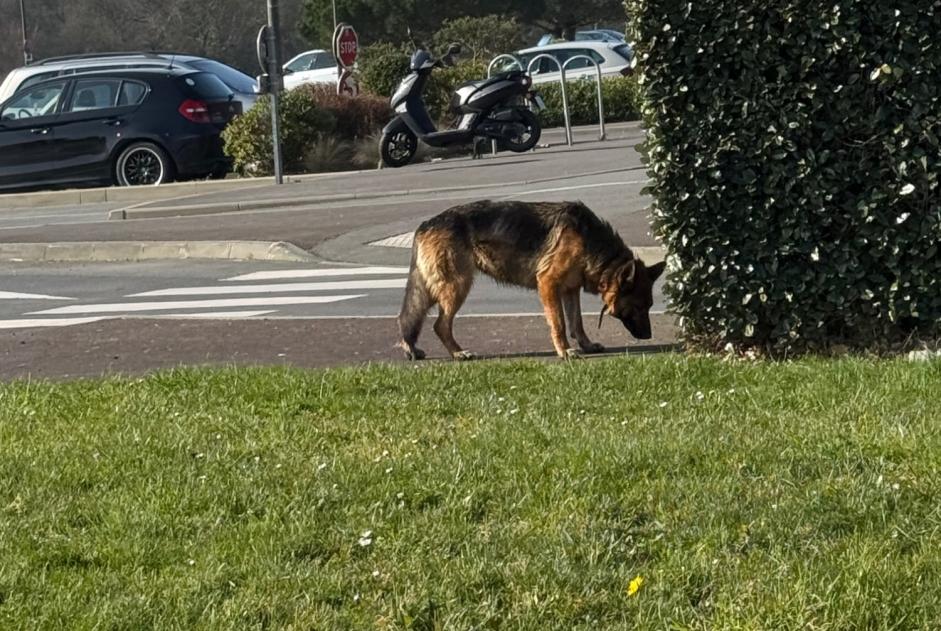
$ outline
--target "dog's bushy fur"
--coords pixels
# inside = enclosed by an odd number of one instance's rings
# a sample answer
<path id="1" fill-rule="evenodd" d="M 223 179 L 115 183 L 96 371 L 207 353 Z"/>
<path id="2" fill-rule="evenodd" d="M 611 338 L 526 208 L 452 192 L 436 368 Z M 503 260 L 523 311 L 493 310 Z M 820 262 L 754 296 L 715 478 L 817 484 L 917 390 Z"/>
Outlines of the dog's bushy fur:
<path id="1" fill-rule="evenodd" d="M 596 352 L 604 349 L 589 340 L 581 323 L 580 290 L 601 295 L 605 309 L 622 321 L 635 338 L 650 338 L 649 310 L 652 304 L 652 284 L 663 271 L 663 262 L 648 268 L 631 251 L 611 226 L 579 202 L 543 203 L 481 201 L 452 208 L 422 223 L 415 234 L 409 276 L 399 322 L 402 347 L 410 358 L 421 359 L 425 354 L 415 346 L 429 308 L 438 303 L 440 312 L 433 328 L 453 358 L 470 358 L 452 336 L 453 319 L 470 290 L 477 269 L 502 283 L 536 289 L 541 297 L 557 354 L 565 358 L 576 354 L 566 340 L 565 314 L 572 334 L 583 351 Z"/>

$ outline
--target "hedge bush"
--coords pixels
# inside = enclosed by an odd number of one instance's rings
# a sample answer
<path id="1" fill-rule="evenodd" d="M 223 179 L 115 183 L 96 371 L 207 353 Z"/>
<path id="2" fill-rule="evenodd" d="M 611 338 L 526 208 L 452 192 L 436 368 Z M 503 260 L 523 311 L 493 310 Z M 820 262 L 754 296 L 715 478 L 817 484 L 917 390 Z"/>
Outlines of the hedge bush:
<path id="1" fill-rule="evenodd" d="M 338 147 L 347 154 L 355 150 L 354 142 L 374 135 L 391 119 L 392 113 L 387 101 L 372 95 L 361 95 L 355 98 L 337 95 L 334 87 L 327 85 L 303 85 L 282 94 L 279 119 L 285 172 L 309 172 L 312 165 L 320 164 L 332 170 L 343 160 L 310 159 L 312 151 L 322 153 L 325 147 Z M 226 153 L 233 158 L 235 171 L 243 175 L 260 176 L 273 174 L 273 153 L 271 141 L 270 98 L 261 98 L 253 108 L 233 121 L 223 133 Z M 350 168 L 356 167 L 361 160 L 354 160 L 350 157 Z"/>
<path id="2" fill-rule="evenodd" d="M 398 84 L 409 72 L 410 51 L 402 45 L 387 43 L 377 43 L 361 48 L 357 60 L 357 71 L 360 87 L 363 91 L 379 96 L 390 98 Z"/>
<path id="3" fill-rule="evenodd" d="M 689 341 L 702 348 L 755 347 L 778 353 L 824 349 L 835 344 L 873 349 L 902 343 L 911 336 L 937 336 L 941 319 L 941 194 L 939 190 L 941 119 L 941 3 L 930 1 L 827 3 L 792 0 L 745 3 L 716 0 L 627 0 L 630 28 L 638 52 L 648 137 L 645 153 L 653 186 L 655 230 L 671 253 L 668 291 L 673 308 L 682 318 Z"/>
<path id="4" fill-rule="evenodd" d="M 232 157 L 234 170 L 242 175 L 261 176 L 273 174 L 273 151 L 271 137 L 271 99 L 262 96 L 252 108 L 231 122 L 222 133 L 225 153 Z M 317 138 L 319 134 L 333 131 L 336 121 L 330 112 L 316 104 L 307 92 L 295 90 L 285 92 L 280 100 L 279 129 L 281 138 L 283 166 L 286 172 L 297 172 L 301 170 L 305 151 Z"/>
<path id="5" fill-rule="evenodd" d="M 641 106 L 639 89 L 635 77 L 614 77 L 602 79 L 602 94 L 606 122 L 619 122 L 639 120 Z M 598 124 L 597 90 L 595 79 L 580 79 L 566 81 L 566 88 L 572 125 Z M 556 127 L 564 125 L 564 120 L 560 87 L 558 82 L 537 85 L 536 89 L 543 98 L 548 108 L 541 113 L 541 120 L 546 127 Z"/>

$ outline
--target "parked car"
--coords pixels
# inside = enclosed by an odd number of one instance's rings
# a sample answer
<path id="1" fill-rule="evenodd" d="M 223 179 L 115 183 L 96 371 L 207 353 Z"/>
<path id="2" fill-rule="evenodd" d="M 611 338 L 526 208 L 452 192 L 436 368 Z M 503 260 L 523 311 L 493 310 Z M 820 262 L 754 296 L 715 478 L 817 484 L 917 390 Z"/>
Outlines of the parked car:
<path id="1" fill-rule="evenodd" d="M 631 61 L 633 57 L 633 50 L 629 44 L 588 41 L 566 42 L 528 48 L 512 53 L 521 63 L 525 71 L 538 55 L 547 54 L 553 57 L 561 64 L 576 56 L 588 56 L 600 65 L 603 77 L 626 75 L 631 74 Z M 534 84 L 545 83 L 559 80 L 560 74 L 556 63 L 549 59 L 541 58 L 533 69 L 532 75 Z M 594 77 L 596 72 L 594 64 L 584 58 L 570 63 L 566 69 L 566 78 Z M 514 62 L 506 59 L 499 65 L 499 70 L 504 71 L 516 67 Z"/>
<path id="2" fill-rule="evenodd" d="M 230 161 L 224 154 L 220 132 L 242 110 L 231 89 L 215 75 L 182 67 L 122 69 L 81 73 L 48 79 L 21 90 L 0 105 L 0 190 L 83 184 L 154 185 L 185 178 L 222 177 L 229 171 Z"/>
<path id="3" fill-rule="evenodd" d="M 623 33 L 610 29 L 596 29 L 576 32 L 575 41 L 599 41 L 615 43 L 625 43 L 626 41 Z M 544 34 L 538 42 L 536 46 L 544 46 L 553 43 L 559 43 L 567 40 L 555 40 L 551 34 Z"/>
<path id="4" fill-rule="evenodd" d="M 180 67 L 212 73 L 218 77 L 230 88 L 241 103 L 244 111 L 250 108 L 258 98 L 258 86 L 256 80 L 243 72 L 214 59 L 173 52 L 120 52 L 116 53 L 95 53 L 49 58 L 15 69 L 9 73 L 0 86 L 0 102 L 5 101 L 16 92 L 47 79 L 79 72 L 131 68 L 157 68 Z"/>
<path id="5" fill-rule="evenodd" d="M 283 78 L 285 89 L 292 89 L 300 85 L 308 83 L 325 83 L 336 84 L 338 80 L 338 72 L 337 63 L 332 53 L 321 49 L 316 49 L 303 52 L 293 58 L 283 66 L 284 77 Z"/>

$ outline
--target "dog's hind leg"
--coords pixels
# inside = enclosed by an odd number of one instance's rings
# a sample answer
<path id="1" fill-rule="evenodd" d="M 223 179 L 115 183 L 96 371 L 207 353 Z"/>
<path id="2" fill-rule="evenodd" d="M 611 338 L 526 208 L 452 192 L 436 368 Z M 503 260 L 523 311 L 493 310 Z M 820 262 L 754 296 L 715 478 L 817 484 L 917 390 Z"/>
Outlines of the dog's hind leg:
<path id="1" fill-rule="evenodd" d="M 463 360 L 474 359 L 473 354 L 462 349 L 453 336 L 453 323 L 455 315 L 463 304 L 470 290 L 473 276 L 458 279 L 441 288 L 437 297 L 439 306 L 439 315 L 434 325 L 434 330 L 443 344 L 454 359 Z"/>
<path id="2" fill-rule="evenodd" d="M 581 350 L 587 353 L 599 353 L 605 350 L 604 346 L 589 339 L 584 329 L 582 315 L 580 305 L 580 289 L 576 288 L 563 294 L 563 303 L 569 330 L 573 339 L 577 341 Z"/>
<path id="3" fill-rule="evenodd" d="M 428 311 L 434 303 L 425 278 L 416 263 L 417 255 L 417 245 L 413 249 L 412 259 L 402 307 L 398 318 L 401 340 L 398 345 L 405 353 L 407 358 L 411 360 L 420 360 L 425 358 L 425 352 L 415 346 Z"/>

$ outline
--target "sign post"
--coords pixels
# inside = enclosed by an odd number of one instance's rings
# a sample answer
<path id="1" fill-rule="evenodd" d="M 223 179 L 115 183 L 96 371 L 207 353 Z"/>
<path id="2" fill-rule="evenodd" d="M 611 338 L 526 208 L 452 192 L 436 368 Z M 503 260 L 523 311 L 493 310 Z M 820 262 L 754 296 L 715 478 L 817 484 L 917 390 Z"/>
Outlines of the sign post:
<path id="1" fill-rule="evenodd" d="M 358 37 L 353 27 L 342 22 L 335 29 L 333 40 L 333 50 L 338 69 L 337 95 L 357 96 L 359 92 L 358 86 L 352 73 L 358 54 Z"/>
<path id="2" fill-rule="evenodd" d="M 280 102 L 280 93 L 283 87 L 281 65 L 278 0 L 267 0 L 268 24 L 262 27 L 257 37 L 256 46 L 257 57 L 263 73 L 258 79 L 260 92 L 270 94 L 271 100 L 272 135 L 275 183 L 283 185 L 283 168 L 279 124 Z"/>

